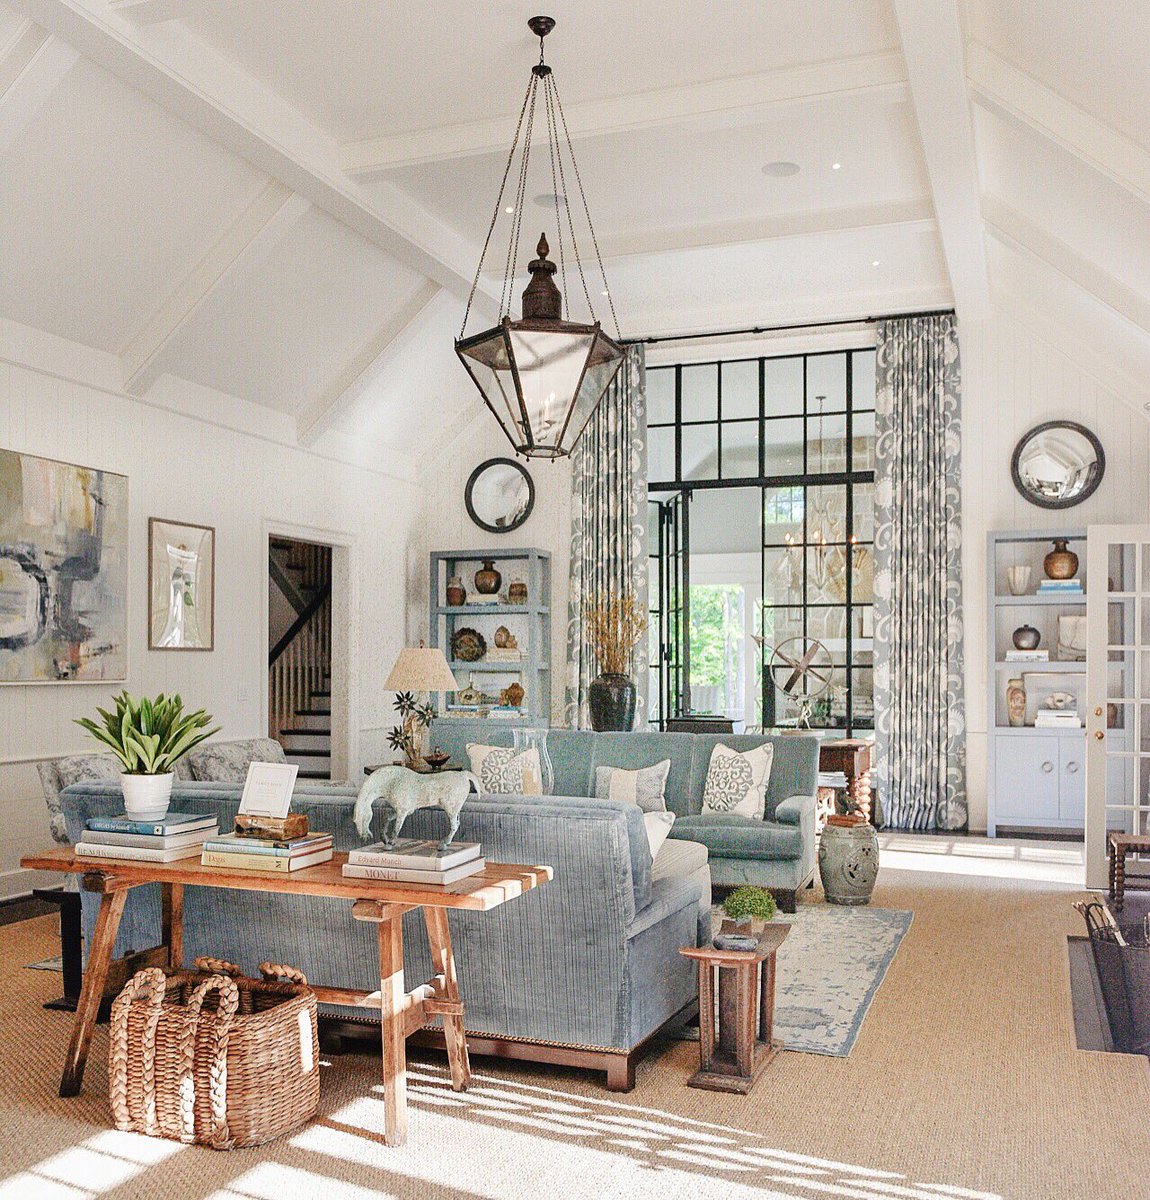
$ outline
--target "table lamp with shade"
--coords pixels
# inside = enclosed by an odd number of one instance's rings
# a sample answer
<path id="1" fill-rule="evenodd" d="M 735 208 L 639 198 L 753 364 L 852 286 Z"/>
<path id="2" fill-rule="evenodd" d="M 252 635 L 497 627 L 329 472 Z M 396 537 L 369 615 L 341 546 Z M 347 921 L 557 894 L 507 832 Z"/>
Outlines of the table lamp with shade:
<path id="1" fill-rule="evenodd" d="M 427 646 L 421 641 L 417 648 L 404 648 L 398 656 L 384 684 L 385 689 L 398 693 L 396 707 L 403 719 L 403 725 L 392 732 L 391 745 L 404 751 L 407 767 L 418 770 L 422 765 L 424 731 L 429 732 L 435 715 L 429 699 L 432 692 L 455 692 L 459 686 L 441 649 Z"/>

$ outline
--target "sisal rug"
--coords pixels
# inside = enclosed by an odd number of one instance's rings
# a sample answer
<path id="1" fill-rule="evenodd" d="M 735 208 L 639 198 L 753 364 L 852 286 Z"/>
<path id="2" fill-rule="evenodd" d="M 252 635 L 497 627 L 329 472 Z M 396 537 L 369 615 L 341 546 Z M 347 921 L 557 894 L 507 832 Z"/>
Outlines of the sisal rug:
<path id="1" fill-rule="evenodd" d="M 779 914 L 776 921 L 789 923 L 792 929 L 779 951 L 776 984 L 775 1031 L 787 1050 L 841 1057 L 849 1056 L 870 1006 L 913 919 L 913 912 L 866 907 L 848 907 L 808 902 L 799 904 L 796 914 Z M 716 931 L 723 916 L 720 905 L 712 908 Z"/>

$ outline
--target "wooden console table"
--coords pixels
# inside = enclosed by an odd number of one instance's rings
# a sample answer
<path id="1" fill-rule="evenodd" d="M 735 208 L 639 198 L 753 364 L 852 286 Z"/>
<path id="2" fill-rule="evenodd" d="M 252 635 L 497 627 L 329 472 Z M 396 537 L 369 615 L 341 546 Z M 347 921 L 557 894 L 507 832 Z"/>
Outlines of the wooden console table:
<path id="1" fill-rule="evenodd" d="M 81 874 L 83 889 L 101 895 L 100 906 L 59 1090 L 61 1096 L 74 1096 L 80 1091 L 92 1030 L 106 985 L 120 986 L 133 971 L 157 964 L 175 969 L 183 965 L 183 889 L 186 885 L 347 899 L 354 918 L 378 923 L 380 990 L 369 992 L 312 985 L 319 1003 L 380 1008 L 386 1143 L 400 1145 L 406 1138 L 406 1038 L 433 1016 L 442 1016 L 453 1089 L 465 1090 L 470 1079 L 462 1003 L 447 918 L 449 908 L 486 912 L 552 879 L 550 867 L 488 863 L 485 871 L 445 887 L 346 878 L 340 873 L 347 855 L 337 853 L 330 862 L 282 876 L 204 866 L 191 859 L 167 864 L 80 858 L 67 848 L 24 857 L 21 865 L 28 869 Z M 112 951 L 129 889 L 153 883 L 162 884 L 163 944 L 112 963 Z M 436 977 L 409 992 L 404 981 L 402 914 L 417 908 L 423 909 Z"/>
<path id="2" fill-rule="evenodd" d="M 747 1094 L 761 1073 L 783 1046 L 773 1035 L 776 953 L 791 929 L 788 923 L 768 923 L 761 935 L 756 949 L 748 951 L 722 950 L 713 945 L 681 948 L 680 953 L 699 962 L 699 992 L 700 1069 L 688 1080 L 688 1087 Z M 714 972 L 718 974 L 718 1027 L 716 1031 Z M 761 964 L 761 980 L 755 980 Z"/>
<path id="3" fill-rule="evenodd" d="M 874 740 L 853 738 L 822 741 L 820 747 L 820 770 L 826 772 L 840 772 L 845 776 L 848 795 L 858 811 L 863 812 L 870 823 L 874 825 L 872 807 L 872 793 L 870 778 L 873 761 Z"/>

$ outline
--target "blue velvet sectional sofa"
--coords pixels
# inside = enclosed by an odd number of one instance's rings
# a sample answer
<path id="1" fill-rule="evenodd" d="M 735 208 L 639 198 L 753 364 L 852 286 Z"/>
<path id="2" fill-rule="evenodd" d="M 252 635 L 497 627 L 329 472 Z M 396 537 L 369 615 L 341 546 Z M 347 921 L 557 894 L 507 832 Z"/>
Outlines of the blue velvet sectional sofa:
<path id="1" fill-rule="evenodd" d="M 738 749 L 763 743 L 764 738 L 671 734 L 606 734 L 555 730 L 549 739 L 557 779 L 553 797 L 483 796 L 470 798 L 461 815 L 460 838 L 481 842 L 488 858 L 551 865 L 554 881 L 489 913 L 451 912 L 449 919 L 459 965 L 469 1045 L 476 1052 L 605 1070 L 609 1088 L 626 1091 L 633 1085 L 635 1058 L 661 1028 L 690 1016 L 698 1001 L 694 964 L 677 953 L 680 946 L 701 944 L 710 938 L 711 883 L 763 882 L 789 900 L 814 870 L 814 803 L 818 750 L 814 738 L 778 738 L 764 822 L 698 815 L 711 748 L 719 740 Z M 189 887 L 184 898 L 186 960 L 205 954 L 234 960 L 251 974 L 264 959 L 294 963 L 318 984 L 360 989 L 377 987 L 375 927 L 351 919 L 346 901 Z M 588 799 L 597 766 L 648 766 L 670 757 L 667 801 L 679 818 L 653 863 L 641 812 L 632 804 Z M 351 820 L 356 789 L 333 786 L 310 788 L 298 785 L 292 809 L 307 814 L 312 829 L 332 833 L 337 851 L 361 844 Z M 159 888 L 138 888 L 129 894 L 115 953 L 146 950 L 160 942 Z M 119 784 L 95 781 L 70 786 L 60 795 L 69 838 L 78 841 L 88 817 L 123 811 Z M 239 786 L 180 781 L 173 793 L 173 809 L 215 814 L 224 828 L 231 826 L 241 793 Z M 435 738 L 461 757 L 467 741 L 510 742 L 510 729 L 443 722 Z M 411 980 L 432 975 L 420 913 L 405 916 L 405 965 Z M 445 817 L 440 811 L 420 811 L 403 829 L 414 836 L 441 836 Z M 371 1023 L 361 1010 L 328 1009 L 342 1030 Z M 83 894 L 84 932 L 93 932 L 97 897 Z"/>
<path id="2" fill-rule="evenodd" d="M 712 883 L 722 889 L 750 883 L 770 889 L 784 911 L 794 912 L 797 891 L 812 881 L 816 866 L 815 817 L 819 754 L 818 738 L 805 735 L 741 735 L 650 732 L 608 733 L 554 729 L 548 732 L 548 747 L 555 771 L 554 796 L 588 797 L 594 795 L 596 770 L 601 765 L 637 769 L 669 758 L 671 765 L 665 792 L 668 807 L 677 817 L 669 837 L 706 846 Z M 738 751 L 770 743 L 775 749 L 767 792 L 765 818 L 760 821 L 737 815 L 701 813 L 704 786 L 713 748 L 720 743 Z M 467 763 L 467 742 L 510 746 L 513 733 L 490 720 L 452 720 L 436 722 L 433 740 L 460 763 Z"/>

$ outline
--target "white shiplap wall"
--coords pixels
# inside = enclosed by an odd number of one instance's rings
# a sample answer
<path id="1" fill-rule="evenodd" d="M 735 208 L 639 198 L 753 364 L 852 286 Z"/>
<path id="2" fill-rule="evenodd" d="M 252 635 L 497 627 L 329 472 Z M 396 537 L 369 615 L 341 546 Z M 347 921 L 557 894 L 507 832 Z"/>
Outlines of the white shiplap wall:
<path id="1" fill-rule="evenodd" d="M 966 698 L 968 725 L 968 781 L 971 829 L 985 829 L 987 776 L 987 681 L 986 536 L 989 530 L 1067 527 L 1150 521 L 1150 422 L 1144 413 L 1094 377 L 1074 360 L 1074 345 L 1063 346 L 1001 308 L 990 322 L 960 329 L 963 376 L 963 548 Z M 1097 493 L 1085 503 L 1059 514 L 1030 505 L 1015 489 L 1010 478 L 1010 459 L 1018 438 L 1035 424 L 1054 419 L 1073 419 L 1093 430 L 1102 442 L 1107 458 L 1106 475 Z"/>
<path id="2" fill-rule="evenodd" d="M 351 542 L 350 774 L 355 777 L 363 761 L 380 752 L 387 715 L 378 682 L 404 641 L 405 553 L 420 495 L 415 486 L 384 473 L 358 468 L 52 375 L 0 361 L 0 447 L 104 468 L 129 476 L 130 534 L 129 593 L 129 688 L 135 692 L 179 691 L 190 704 L 206 707 L 223 727 L 221 738 L 260 735 L 267 729 L 263 698 L 267 649 L 263 625 L 267 591 L 266 528 L 269 521 Z M 60 684 L 0 687 L 0 897 L 26 891 L 33 881 L 17 867 L 21 854 L 50 845 L 46 815 L 33 760 L 83 750 L 87 741 L 72 719 L 106 703 L 117 687 Z M 150 515 L 181 519 L 216 527 L 216 649 L 209 654 L 147 650 L 147 521 Z"/>

